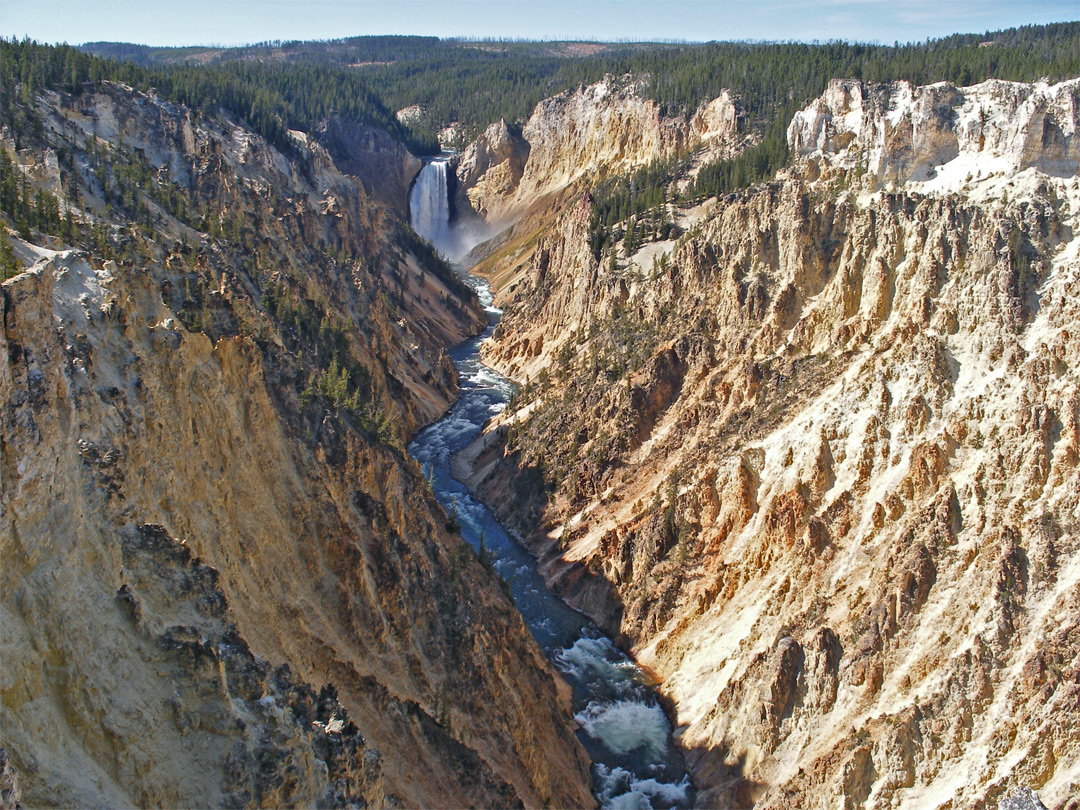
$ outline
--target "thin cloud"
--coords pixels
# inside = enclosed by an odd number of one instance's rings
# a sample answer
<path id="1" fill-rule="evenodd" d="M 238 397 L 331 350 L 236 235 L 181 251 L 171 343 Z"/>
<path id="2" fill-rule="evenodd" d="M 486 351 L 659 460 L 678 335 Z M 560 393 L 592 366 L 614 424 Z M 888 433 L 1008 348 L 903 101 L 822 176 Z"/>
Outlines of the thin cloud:
<path id="1" fill-rule="evenodd" d="M 162 45 L 216 42 L 236 44 L 273 39 L 321 39 L 368 34 L 423 34 L 441 36 L 517 37 L 549 40 L 559 36 L 599 40 L 672 38 L 688 40 L 784 40 L 918 41 L 924 38 L 1078 19 L 1078 0 L 740 0 L 393 0 L 191 0 L 165 2 L 133 0 L 1 0 L 0 35 L 20 37 L 25 34 L 45 42 L 79 42 L 104 39 Z"/>

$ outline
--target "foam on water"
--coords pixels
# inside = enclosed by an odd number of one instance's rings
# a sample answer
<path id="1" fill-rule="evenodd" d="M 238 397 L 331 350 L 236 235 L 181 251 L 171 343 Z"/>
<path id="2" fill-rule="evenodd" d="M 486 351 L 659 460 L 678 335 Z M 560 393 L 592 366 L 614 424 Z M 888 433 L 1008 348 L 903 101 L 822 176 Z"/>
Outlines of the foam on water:
<path id="1" fill-rule="evenodd" d="M 653 778 L 638 779 L 630 770 L 619 767 L 609 768 L 602 764 L 596 764 L 593 769 L 595 782 L 599 785 L 598 796 L 605 810 L 655 810 L 685 806 L 690 800 L 690 782 L 684 777 L 679 783 L 666 783 Z"/>
<path id="2" fill-rule="evenodd" d="M 638 668 L 617 650 L 609 639 L 581 637 L 574 645 L 557 653 L 555 659 L 557 667 L 563 672 L 578 681 L 601 680 L 619 692 L 625 694 L 638 684 L 640 679 L 635 678 L 639 673 Z"/>
<path id="3" fill-rule="evenodd" d="M 485 282 L 475 287 L 479 300 L 486 312 L 492 315 L 502 315 L 502 310 L 493 305 L 494 297 L 488 284 Z"/>
<path id="4" fill-rule="evenodd" d="M 537 642 L 547 652 L 572 688 L 572 703 L 580 729 L 577 735 L 592 759 L 594 792 L 604 808 L 665 810 L 692 805 L 693 789 L 686 777 L 682 758 L 672 744 L 670 723 L 648 688 L 642 671 L 581 615 L 548 590 L 531 555 L 509 536 L 487 507 L 451 476 L 450 458 L 476 437 L 487 420 L 504 409 L 516 389 L 514 383 L 479 362 L 479 344 L 491 334 L 500 314 L 487 283 L 473 276 L 464 276 L 491 316 L 487 331 L 450 351 L 459 375 L 460 397 L 446 417 L 417 434 L 409 448 L 444 509 L 457 517 L 462 537 L 476 550 L 483 544 L 497 574 L 505 578 L 516 606 Z M 445 197 L 446 164 L 425 166 L 414 187 L 412 205 L 414 227 L 446 255 L 464 238 L 449 225 Z"/>
<path id="5" fill-rule="evenodd" d="M 645 794 L 635 791 L 629 791 L 602 802 L 602 806 L 607 810 L 652 810 L 653 806 Z"/>
<path id="6" fill-rule="evenodd" d="M 505 378 L 485 366 L 481 366 L 469 377 L 469 381 L 478 386 L 482 386 L 494 388 L 501 391 L 505 386 Z M 505 403 L 498 403 L 501 407 L 505 407 Z"/>
<path id="7" fill-rule="evenodd" d="M 592 702 L 574 718 L 589 735 L 599 740 L 611 751 L 618 754 L 626 754 L 639 751 L 650 758 L 660 758 L 664 756 L 670 730 L 668 721 L 659 705 L 648 705 L 637 700 L 621 700 L 611 703 Z"/>
<path id="8" fill-rule="evenodd" d="M 665 783 L 652 778 L 641 780 L 635 780 L 631 782 L 631 790 L 646 794 L 653 800 L 653 805 L 658 800 L 663 802 L 667 805 L 674 806 L 681 802 L 686 802 L 688 798 L 689 779 L 684 778 L 680 783 Z"/>

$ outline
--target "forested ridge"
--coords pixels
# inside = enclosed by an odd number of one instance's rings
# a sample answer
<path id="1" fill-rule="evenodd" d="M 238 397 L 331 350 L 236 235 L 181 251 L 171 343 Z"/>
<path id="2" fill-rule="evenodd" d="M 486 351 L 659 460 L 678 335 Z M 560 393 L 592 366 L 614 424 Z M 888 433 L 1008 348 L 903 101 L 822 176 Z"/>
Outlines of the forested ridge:
<path id="1" fill-rule="evenodd" d="M 182 71 L 197 61 L 214 61 L 213 68 L 236 62 L 321 67 L 316 85 L 324 81 L 359 83 L 392 110 L 419 104 L 425 111 L 418 124 L 429 134 L 455 121 L 469 140 L 495 119 L 523 122 L 542 98 L 601 79 L 606 73 L 650 75 L 648 93 L 669 113 L 692 110 L 726 88 L 738 94 L 747 113 L 747 124 L 762 126 L 786 106 L 799 105 L 820 94 L 830 78 L 861 78 L 869 81 L 906 80 L 919 84 L 947 80 L 963 86 L 990 78 L 1030 81 L 1045 77 L 1058 79 L 1080 74 L 1080 23 L 1060 23 L 887 46 L 840 42 L 817 43 L 563 43 L 444 40 L 431 37 L 359 37 L 321 42 L 269 43 L 230 49 L 168 49 L 97 42 L 83 47 L 102 56 L 136 59 L 146 66 L 182 65 L 170 69 Z M 290 72 L 261 76 L 277 86 Z M 293 89 L 286 86 L 280 92 L 289 100 Z"/>
<path id="2" fill-rule="evenodd" d="M 831 78 L 861 78 L 868 81 L 907 80 L 919 85 L 944 80 L 963 85 L 991 78 L 1025 81 L 1080 76 L 1080 22 L 1018 28 L 889 46 L 852 43 L 559 43 L 444 40 L 428 37 L 361 37 L 321 42 L 274 42 L 236 48 L 156 48 L 118 43 L 94 43 L 80 47 L 42 45 L 26 40 L 0 40 L 0 120 L 9 122 L 16 136 L 34 128 L 27 105 L 14 106 L 16 92 L 26 101 L 43 87 L 77 93 L 87 83 L 119 81 L 188 106 L 206 115 L 227 109 L 281 149 L 291 149 L 287 129 L 311 130 L 331 114 L 387 130 L 416 153 L 432 153 L 440 147 L 434 133 L 455 122 L 462 145 L 499 117 L 521 124 L 542 98 L 600 80 L 605 74 L 648 76 L 645 90 L 667 114 L 688 113 L 726 89 L 736 94 L 742 113 L 741 126 L 757 135 L 758 144 L 732 160 L 712 164 L 701 171 L 691 193 L 697 196 L 724 193 L 772 176 L 788 160 L 784 129 L 793 112 L 821 93 Z M 394 111 L 415 105 L 421 108 L 420 117 L 405 124 L 397 120 Z"/>
<path id="3" fill-rule="evenodd" d="M 298 65 L 274 61 L 231 61 L 213 65 L 184 64 L 174 67 L 145 66 L 134 63 L 101 58 L 67 45 L 49 46 L 26 40 L 0 40 L 0 121 L 20 115 L 14 106 L 16 90 L 25 102 L 43 88 L 78 93 L 85 85 L 109 81 L 121 82 L 144 91 L 153 90 L 166 99 L 186 105 L 201 113 L 214 114 L 221 108 L 230 111 L 279 148 L 289 150 L 288 128 L 309 131 L 331 114 L 384 129 L 418 153 L 428 153 L 439 149 L 436 140 L 419 136 L 397 120 L 363 74 L 317 64 Z"/>

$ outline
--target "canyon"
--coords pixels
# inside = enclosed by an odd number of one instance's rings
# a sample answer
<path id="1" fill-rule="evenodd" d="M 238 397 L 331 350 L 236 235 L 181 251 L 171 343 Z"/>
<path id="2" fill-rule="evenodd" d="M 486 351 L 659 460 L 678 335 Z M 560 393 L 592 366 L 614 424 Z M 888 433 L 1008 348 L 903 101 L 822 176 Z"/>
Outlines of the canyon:
<path id="1" fill-rule="evenodd" d="M 791 161 L 770 180 L 721 196 L 688 194 L 704 165 L 751 151 L 762 139 L 733 90 L 674 113 L 648 94 L 650 77 L 626 74 L 555 93 L 517 123 L 497 119 L 459 153 L 421 160 L 385 131 L 336 115 L 276 143 L 229 111 L 201 112 L 113 80 L 72 93 L 46 88 L 26 102 L 41 132 L 0 129 L 0 148 L 26 188 L 61 196 L 83 225 L 83 241 L 3 226 L 21 271 L 3 283 L 0 341 L 0 644 L 0 806 L 680 807 L 1080 807 L 1080 81 L 920 85 L 838 78 L 786 122 Z M 606 242 L 596 238 L 602 184 L 665 161 L 672 167 L 660 225 L 641 243 L 628 221 Z M 599 759 L 596 730 L 616 706 L 640 726 L 624 752 L 657 762 L 652 776 Z M 609 679 L 612 691 L 581 701 L 582 671 Z"/>
<path id="2" fill-rule="evenodd" d="M 591 196 L 574 189 L 540 238 L 489 258 L 481 267 L 504 286 L 496 297 L 506 311 L 484 361 L 526 384 L 524 392 L 465 453 L 469 483 L 540 557 L 547 581 L 657 673 L 703 806 L 984 807 L 1019 786 L 1034 788 L 1047 806 L 1074 807 L 1078 790 L 1077 514 L 1080 507 L 1078 357 L 1078 87 L 1076 80 L 1053 86 L 990 82 L 969 88 L 833 81 L 823 96 L 793 118 L 787 137 L 799 160 L 776 180 L 681 214 L 685 234 L 612 261 L 597 261 L 588 243 Z"/>
<path id="3" fill-rule="evenodd" d="M 385 182 L 408 165 L 404 148 L 374 139 L 366 162 L 384 166 L 378 188 L 341 169 L 321 142 L 298 137 L 304 168 L 235 122 L 215 123 L 120 85 L 75 97 L 48 95 L 39 104 L 55 149 L 39 154 L 17 151 L 24 170 L 58 184 L 56 149 L 66 147 L 88 182 L 81 202 L 88 215 L 106 216 L 101 194 L 102 152 L 117 161 L 144 158 L 157 173 L 169 172 L 233 217 L 245 215 L 249 250 L 236 254 L 158 208 L 153 236 L 133 228 L 115 259 L 17 242 L 28 269 L 3 284 L 0 396 L 3 400 L 3 648 L 3 745 L 25 805 L 322 806 L 590 805 L 587 766 L 551 669 L 493 577 L 448 526 L 414 463 L 399 449 L 405 436 L 446 409 L 457 391 L 445 349 L 477 329 L 484 319 L 475 296 L 394 229 L 386 205 L 404 207 L 408 185 Z"/>

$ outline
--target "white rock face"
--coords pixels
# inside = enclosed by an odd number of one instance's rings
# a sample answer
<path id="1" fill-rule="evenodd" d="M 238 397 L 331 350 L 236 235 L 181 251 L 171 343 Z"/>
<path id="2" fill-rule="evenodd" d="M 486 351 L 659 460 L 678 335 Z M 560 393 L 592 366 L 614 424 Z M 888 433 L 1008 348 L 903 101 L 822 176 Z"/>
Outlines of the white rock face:
<path id="1" fill-rule="evenodd" d="M 736 106 L 729 92 L 725 90 L 720 96 L 704 105 L 695 113 L 690 122 L 691 130 L 698 138 L 704 140 L 729 134 L 735 131 L 737 120 L 737 113 Z"/>
<path id="2" fill-rule="evenodd" d="M 412 124 L 418 121 L 424 114 L 424 109 L 419 105 L 414 104 L 398 110 L 395 114 L 395 118 L 400 122 L 404 124 Z"/>
<path id="3" fill-rule="evenodd" d="M 511 197 L 520 182 L 530 150 L 529 143 L 520 135 L 511 130 L 505 120 L 501 119 L 488 127 L 463 153 L 456 171 L 459 180 L 465 189 L 470 204 L 482 215 L 487 215 L 485 200 Z"/>
<path id="4" fill-rule="evenodd" d="M 549 187 L 566 185 L 592 169 L 603 165 L 614 171 L 624 171 L 667 153 L 685 142 L 685 126 L 678 126 L 675 121 L 661 118 L 656 103 L 639 95 L 639 83 L 622 84 L 610 78 L 572 93 L 564 93 L 540 102 L 523 130 L 523 135 L 532 148 L 521 190 L 530 196 L 544 193 Z"/>
<path id="5" fill-rule="evenodd" d="M 794 116 L 788 130 L 788 143 L 799 156 L 821 156 L 830 164 L 852 167 L 860 164 L 882 182 L 921 183 L 920 191 L 957 191 L 980 178 L 994 173 L 1011 175 L 1032 167 L 1051 176 L 1068 177 L 1080 171 L 1080 141 L 1075 137 L 1080 120 L 1080 78 L 1051 85 L 1043 83 L 1026 84 L 994 80 L 961 89 L 945 82 L 916 88 L 906 82 L 872 85 L 856 80 L 832 80 L 825 94 Z"/>
<path id="6" fill-rule="evenodd" d="M 455 122 L 439 130 L 436 136 L 443 148 L 454 148 L 458 143 L 461 136 L 461 129 L 458 123 Z"/>

